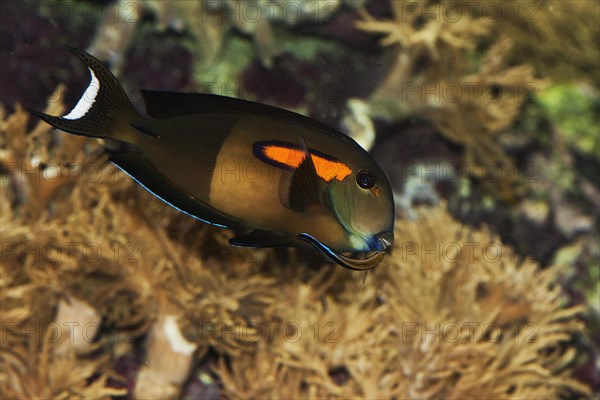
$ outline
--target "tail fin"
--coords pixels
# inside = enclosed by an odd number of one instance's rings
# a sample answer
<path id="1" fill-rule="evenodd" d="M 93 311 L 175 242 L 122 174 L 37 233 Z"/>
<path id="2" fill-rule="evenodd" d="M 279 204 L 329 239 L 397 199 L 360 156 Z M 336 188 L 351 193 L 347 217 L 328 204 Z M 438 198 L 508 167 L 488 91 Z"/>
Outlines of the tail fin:
<path id="1" fill-rule="evenodd" d="M 67 114 L 61 117 L 53 116 L 26 108 L 32 114 L 59 129 L 73 134 L 99 138 L 108 138 L 131 142 L 131 136 L 127 128 L 131 119 L 138 115 L 122 87 L 114 76 L 100 61 L 84 51 L 73 47 L 63 46 L 85 63 L 91 73 L 91 81 L 77 105 Z"/>

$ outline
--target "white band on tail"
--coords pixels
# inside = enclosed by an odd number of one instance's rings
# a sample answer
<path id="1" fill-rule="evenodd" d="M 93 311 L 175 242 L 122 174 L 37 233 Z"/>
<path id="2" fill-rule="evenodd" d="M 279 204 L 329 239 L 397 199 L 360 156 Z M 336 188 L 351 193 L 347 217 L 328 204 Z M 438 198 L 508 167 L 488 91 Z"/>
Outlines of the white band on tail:
<path id="1" fill-rule="evenodd" d="M 88 67 L 91 75 L 91 82 L 78 102 L 71 112 L 62 117 L 65 119 L 74 120 L 82 118 L 90 109 L 95 101 L 100 88 L 100 84 L 92 69 Z"/>

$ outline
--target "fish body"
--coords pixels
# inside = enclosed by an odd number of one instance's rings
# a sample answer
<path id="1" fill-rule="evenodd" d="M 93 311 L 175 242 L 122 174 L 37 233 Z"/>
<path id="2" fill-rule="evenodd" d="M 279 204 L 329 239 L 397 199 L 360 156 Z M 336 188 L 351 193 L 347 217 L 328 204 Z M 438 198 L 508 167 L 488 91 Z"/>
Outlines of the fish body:
<path id="1" fill-rule="evenodd" d="M 315 120 L 278 108 L 242 100 L 207 94 L 142 91 L 149 119 L 137 112 L 114 76 L 95 58 L 81 50 L 68 48 L 89 67 L 91 81 L 82 98 L 70 113 L 60 118 L 30 110 L 33 114 L 60 129 L 75 134 L 109 139 L 125 143 L 124 150 L 111 152 L 111 161 L 163 201 L 205 222 L 246 232 L 230 240 L 233 245 L 259 247 L 312 245 L 343 266 L 354 269 L 368 269 L 379 263 L 393 239 L 394 206 L 391 188 L 385 175 L 368 153 L 349 137 Z M 362 259 L 358 254 L 370 254 Z"/>

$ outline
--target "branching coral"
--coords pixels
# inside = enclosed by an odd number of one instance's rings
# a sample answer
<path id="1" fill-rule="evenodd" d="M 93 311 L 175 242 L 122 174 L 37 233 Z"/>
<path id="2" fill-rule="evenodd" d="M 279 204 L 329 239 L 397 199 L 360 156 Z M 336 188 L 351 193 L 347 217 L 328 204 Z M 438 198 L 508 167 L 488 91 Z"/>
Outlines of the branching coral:
<path id="1" fill-rule="evenodd" d="M 107 398 L 126 394 L 123 390 L 109 387 L 107 380 L 111 376 L 105 372 L 108 366 L 106 357 L 91 360 L 78 357 L 72 352 L 64 355 L 54 355 L 52 351 L 53 346 L 47 341 L 42 341 L 38 346 L 35 342 L 29 347 L 20 346 L 8 349 L 3 348 L 0 357 L 2 368 L 0 375 L 0 389 L 4 398 Z"/>
<path id="2" fill-rule="evenodd" d="M 406 238 L 403 252 L 395 258 L 399 272 L 389 276 L 383 289 L 392 306 L 397 325 L 407 329 L 407 322 L 418 324 L 417 333 L 405 337 L 404 344 L 413 349 L 412 359 L 402 358 L 409 365 L 402 369 L 415 378 L 426 371 L 439 371 L 446 380 L 443 385 L 434 379 L 419 386 L 416 379 L 406 386 L 407 393 L 417 397 L 474 398 L 541 397 L 552 397 L 569 390 L 584 390 L 581 384 L 564 374 L 564 366 L 573 361 L 574 351 L 565 346 L 572 332 L 582 329 L 582 325 L 575 317 L 584 310 L 580 307 L 564 309 L 560 286 L 555 283 L 560 269 L 556 267 L 542 271 L 531 261 L 519 262 L 515 254 L 487 232 L 473 232 L 453 222 L 447 214 L 439 210 L 423 218 L 422 223 L 412 223 L 400 228 L 399 237 Z M 431 249 L 437 249 L 436 256 L 429 256 Z M 427 329 L 441 335 L 428 334 Z M 436 322 L 442 328 L 437 331 Z"/>
<path id="3" fill-rule="evenodd" d="M 421 211 L 419 221 L 401 224 L 395 236 L 401 238 L 388 262 L 370 275 L 365 286 L 361 286 L 360 280 L 337 280 L 336 288 L 320 296 L 318 283 L 282 286 L 277 301 L 279 314 L 284 322 L 268 344 L 257 349 L 258 353 L 239 356 L 218 368 L 227 392 L 232 397 L 268 394 L 272 397 L 348 397 L 359 396 L 369 398 L 549 398 L 574 392 L 589 393 L 587 387 L 570 377 L 568 366 L 574 363 L 575 351 L 568 345 L 571 335 L 584 327 L 576 316 L 584 310 L 580 307 L 564 308 L 560 287 L 556 283 L 560 268 L 556 267 L 541 271 L 535 263 L 518 261 L 515 255 L 486 231 L 474 232 L 456 222 L 442 208 Z"/>
<path id="4" fill-rule="evenodd" d="M 5 398 L 106 398 L 125 394 L 125 390 L 109 387 L 108 380 L 114 376 L 110 372 L 109 358 L 105 355 L 99 357 L 90 355 L 95 346 L 92 340 L 94 334 L 90 328 L 99 326 L 97 315 L 90 307 L 79 301 L 71 301 L 71 305 L 61 301 L 55 321 L 45 326 L 38 325 L 31 317 L 27 326 L 14 324 L 12 316 L 3 315 L 2 322 L 3 343 L 0 347 L 0 390 Z M 20 336 L 21 340 L 13 341 Z"/>
<path id="5" fill-rule="evenodd" d="M 600 43 L 600 27 L 598 23 L 600 12 L 600 3 L 592 0 L 584 0 L 567 2 L 557 0 L 540 2 L 525 0 L 517 0 L 509 2 L 497 2 L 489 0 L 472 4 L 474 13 L 496 23 L 494 32 L 516 38 L 513 43 L 513 50 L 509 58 L 511 63 L 526 61 L 534 67 L 538 77 L 549 77 L 556 81 L 566 81 L 581 80 L 589 82 L 596 86 L 600 85 L 600 77 L 597 72 L 600 68 L 600 59 L 597 54 Z"/>
<path id="6" fill-rule="evenodd" d="M 211 351 L 218 359 L 212 372 L 221 384 L 222 396 L 288 398 L 322 397 L 417 398 L 528 398 L 590 393 L 587 387 L 570 377 L 576 354 L 569 340 L 584 329 L 577 316 L 583 308 L 565 306 L 558 280 L 559 267 L 542 270 L 532 262 L 522 262 L 486 230 L 474 232 L 453 220 L 443 208 L 421 210 L 417 221 L 397 223 L 395 248 L 382 265 L 368 275 L 365 285 L 357 275 L 329 264 L 311 263 L 297 254 L 252 250 L 251 256 L 228 247 L 225 233 L 203 226 L 161 203 L 109 164 L 94 142 L 56 132 L 41 124 L 27 134 L 28 115 L 18 106 L 14 115 L 2 117 L 2 164 L 0 295 L 2 334 L 0 385 L 3 396 L 65 397 L 69 395 L 96 398 L 124 393 L 123 385 L 114 383 L 131 378 L 130 393 L 138 397 L 177 397 L 195 361 Z M 133 339 L 145 344 L 139 363 L 142 367 L 127 379 L 114 372 L 124 353 L 134 353 Z M 84 342 L 70 342 L 87 330 L 68 331 L 69 343 L 44 340 L 50 327 L 66 334 L 65 327 L 94 324 Z M 45 185 L 44 196 L 30 196 Z M 49 113 L 60 113 L 58 100 Z M 62 168 L 47 176 L 54 165 Z"/>
<path id="7" fill-rule="evenodd" d="M 505 171 L 512 169 L 512 162 L 505 154 L 498 140 L 498 135 L 512 124 L 530 94 L 535 93 L 542 83 L 534 77 L 534 68 L 522 61 L 516 65 L 510 63 L 512 49 L 517 38 L 504 33 L 496 33 L 494 21 L 479 14 L 472 4 L 459 2 L 419 0 L 419 1 L 390 1 L 394 18 L 390 20 L 377 20 L 364 11 L 362 20 L 358 22 L 357 28 L 382 36 L 381 45 L 395 48 L 395 61 L 388 74 L 362 108 L 355 106 L 359 99 L 352 99 L 349 104 L 351 113 L 347 120 L 347 127 L 352 128 L 352 121 L 364 119 L 364 115 L 355 115 L 358 108 L 372 117 L 382 117 L 388 120 L 399 120 L 417 117 L 428 120 L 448 139 L 463 146 L 465 150 L 464 159 L 468 172 L 477 177 L 484 177 L 486 165 L 493 164 Z M 506 200 L 514 194 L 514 182 L 505 174 L 493 187 Z M 360 132 L 352 132 L 354 136 L 366 135 Z"/>

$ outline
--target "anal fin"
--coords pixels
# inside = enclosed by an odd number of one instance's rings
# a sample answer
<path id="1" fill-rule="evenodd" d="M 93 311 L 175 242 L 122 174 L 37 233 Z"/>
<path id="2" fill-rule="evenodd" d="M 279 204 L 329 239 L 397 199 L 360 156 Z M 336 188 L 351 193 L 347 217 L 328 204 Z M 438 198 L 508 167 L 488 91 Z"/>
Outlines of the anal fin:
<path id="1" fill-rule="evenodd" d="M 198 219 L 206 223 L 222 227 L 242 227 L 241 223 L 233 218 L 222 213 L 181 190 L 156 170 L 139 151 L 133 151 L 124 153 L 112 154 L 110 160 L 133 179 L 156 197 L 180 211 Z"/>

